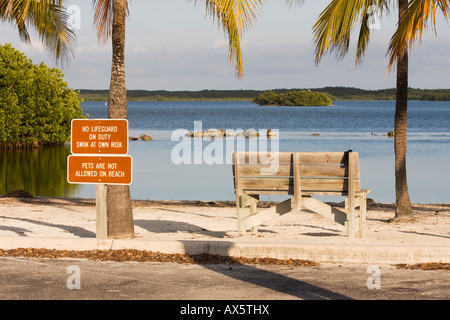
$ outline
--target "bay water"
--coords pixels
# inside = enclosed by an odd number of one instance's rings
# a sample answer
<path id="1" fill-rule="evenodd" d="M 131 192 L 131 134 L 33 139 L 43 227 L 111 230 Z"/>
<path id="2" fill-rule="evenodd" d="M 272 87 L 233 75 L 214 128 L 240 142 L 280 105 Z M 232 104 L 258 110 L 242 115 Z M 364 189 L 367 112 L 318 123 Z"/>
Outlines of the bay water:
<path id="1" fill-rule="evenodd" d="M 129 135 L 139 137 L 142 133 L 154 137 L 152 141 L 130 141 L 129 153 L 133 158 L 133 182 L 131 188 L 132 199 L 171 200 L 235 200 L 230 150 L 236 149 L 237 137 L 223 139 L 223 150 L 219 152 L 220 141 L 206 140 L 194 143 L 196 138 L 184 138 L 182 133 L 213 128 L 238 132 L 242 130 L 254 129 L 262 133 L 269 129 L 276 130 L 278 136 L 274 139 L 260 139 L 253 143 L 249 138 L 246 146 L 250 148 L 256 146 L 260 150 L 265 148 L 283 151 L 324 152 L 353 150 L 358 152 L 360 158 L 362 187 L 371 190 L 369 197 L 378 202 L 395 202 L 394 155 L 394 139 L 387 136 L 388 131 L 394 131 L 395 101 L 336 101 L 332 107 L 283 107 L 261 106 L 245 101 L 179 101 L 173 102 L 128 102 Z M 412 203 L 450 203 L 450 102 L 432 102 L 410 101 L 408 112 L 408 138 L 407 161 L 409 189 Z M 0 195 L 15 189 L 23 189 L 35 195 L 43 196 L 95 198 L 95 185 L 69 185 L 66 181 L 66 158 L 70 153 L 70 146 L 62 147 L 28 151 L 5 152 L 1 154 L 2 177 L 3 186 Z M 83 111 L 92 119 L 107 118 L 107 107 L 104 102 L 83 102 Z M 174 158 L 180 157 L 181 146 L 190 143 L 192 148 L 201 145 L 201 152 L 215 156 L 214 164 L 206 158 L 195 159 L 195 150 L 181 163 Z M 264 200 L 279 200 L 275 197 L 265 196 Z"/>

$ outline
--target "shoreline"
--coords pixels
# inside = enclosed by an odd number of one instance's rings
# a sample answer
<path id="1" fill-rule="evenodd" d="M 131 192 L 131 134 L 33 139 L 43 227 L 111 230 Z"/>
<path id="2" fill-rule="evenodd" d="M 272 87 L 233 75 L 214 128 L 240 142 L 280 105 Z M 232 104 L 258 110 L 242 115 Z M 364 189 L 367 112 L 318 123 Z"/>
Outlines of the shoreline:
<path id="1" fill-rule="evenodd" d="M 149 207 L 161 205 L 172 206 L 192 206 L 215 207 L 235 207 L 237 203 L 233 200 L 162 200 L 140 199 L 131 199 L 133 207 Z M 33 204 L 48 205 L 55 204 L 62 205 L 95 206 L 96 198 L 64 197 L 52 197 L 42 196 L 20 197 L 16 196 L 0 195 L 0 201 L 9 199 L 12 200 L 19 200 L 23 203 Z M 413 209 L 414 211 L 414 207 L 418 210 L 425 208 L 435 208 L 440 211 L 450 211 L 450 202 L 431 202 L 429 203 L 412 203 Z M 395 209 L 395 203 L 391 202 L 376 202 L 371 199 L 370 198 L 367 204 L 368 208 L 377 209 L 385 208 L 385 210 Z M 281 201 L 266 201 L 262 200 L 258 203 L 258 207 L 265 208 L 281 203 Z M 344 206 L 344 202 L 334 202 L 328 201 L 327 204 L 341 208 Z"/>

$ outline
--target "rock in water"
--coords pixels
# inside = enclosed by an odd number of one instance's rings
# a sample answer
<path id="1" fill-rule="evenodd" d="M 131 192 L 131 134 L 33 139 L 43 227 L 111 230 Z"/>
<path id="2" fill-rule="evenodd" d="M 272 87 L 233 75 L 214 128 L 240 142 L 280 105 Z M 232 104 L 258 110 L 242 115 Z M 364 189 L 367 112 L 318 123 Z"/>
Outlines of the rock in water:
<path id="1" fill-rule="evenodd" d="M 270 138 L 275 137 L 276 135 L 276 133 L 271 129 L 270 128 L 267 132 L 267 137 Z"/>
<path id="2" fill-rule="evenodd" d="M 153 138 L 147 135 L 143 134 L 140 136 L 140 139 L 144 141 L 148 141 L 153 140 Z"/>

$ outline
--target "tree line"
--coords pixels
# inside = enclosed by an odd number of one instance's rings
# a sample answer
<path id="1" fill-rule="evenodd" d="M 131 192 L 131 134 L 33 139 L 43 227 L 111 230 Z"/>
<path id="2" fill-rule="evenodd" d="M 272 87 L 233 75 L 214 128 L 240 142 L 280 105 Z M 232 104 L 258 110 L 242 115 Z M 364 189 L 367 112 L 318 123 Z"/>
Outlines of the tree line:
<path id="1" fill-rule="evenodd" d="M 211 100 L 215 101 L 226 100 L 240 100 L 251 101 L 267 90 L 211 90 L 189 91 L 148 90 L 127 90 L 127 97 L 129 101 L 194 101 Z M 395 100 L 396 96 L 396 88 L 373 90 L 368 90 L 351 87 L 330 87 L 320 88 L 294 88 L 272 89 L 273 93 L 280 94 L 295 91 L 309 90 L 328 94 L 334 101 L 339 100 Z M 423 89 L 409 88 L 408 93 L 409 100 L 430 101 L 450 101 L 450 89 Z M 108 101 L 109 90 L 96 90 L 80 89 L 80 98 L 86 101 Z"/>

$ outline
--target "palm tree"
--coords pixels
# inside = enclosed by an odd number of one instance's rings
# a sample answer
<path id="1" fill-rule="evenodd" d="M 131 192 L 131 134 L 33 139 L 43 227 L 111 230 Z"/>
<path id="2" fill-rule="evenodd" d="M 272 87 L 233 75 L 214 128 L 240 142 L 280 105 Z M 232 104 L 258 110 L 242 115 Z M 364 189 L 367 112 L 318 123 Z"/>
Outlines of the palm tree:
<path id="1" fill-rule="evenodd" d="M 335 51 L 340 59 L 348 53 L 351 32 L 359 20 L 361 22 L 355 61 L 355 65 L 359 64 L 364 56 L 369 42 L 371 29 L 369 25 L 373 8 L 377 8 L 380 18 L 388 9 L 389 0 L 332 0 L 326 9 L 322 12 L 314 26 L 314 40 L 316 44 L 316 64 L 318 64 L 323 55 L 328 51 Z M 395 221 L 412 221 L 412 209 L 408 190 L 406 164 L 407 128 L 408 84 L 408 46 L 404 45 L 395 54 L 397 73 L 396 109 L 395 116 L 395 178 L 396 204 Z M 408 0 L 398 0 L 393 2 L 398 4 L 399 18 L 399 26 L 404 21 L 408 6 Z"/>
<path id="2" fill-rule="evenodd" d="M 69 23 L 69 18 L 63 6 L 63 0 L 0 0 L 0 21 L 9 23 L 17 27 L 21 40 L 30 44 L 30 36 L 28 30 L 30 26 L 35 29 L 49 52 L 55 56 L 56 60 L 60 63 L 67 62 L 73 54 L 75 47 L 75 35 Z"/>
<path id="3" fill-rule="evenodd" d="M 125 36 L 126 20 L 128 12 L 128 0 L 94 0 L 93 5 L 95 13 L 95 27 L 99 41 L 106 41 L 110 36 L 112 40 L 112 48 L 113 54 L 108 112 L 109 118 L 126 119 L 127 115 L 127 104 L 125 74 Z M 237 77 L 243 77 L 243 66 L 240 39 L 242 35 L 256 19 L 263 0 L 202 0 L 206 7 L 207 13 L 217 21 L 218 25 L 222 27 L 228 36 L 229 44 L 229 60 L 235 64 Z M 107 186 L 106 193 L 108 228 L 108 237 L 115 238 L 132 237 L 134 233 L 134 227 L 129 186 Z M 195 4 L 201 0 L 194 0 Z"/>
<path id="4" fill-rule="evenodd" d="M 397 57 L 397 85 L 396 98 L 395 121 L 395 126 L 394 130 L 395 134 L 394 148 L 395 160 L 395 179 L 396 201 L 396 212 L 395 221 L 412 221 L 412 209 L 409 194 L 407 180 L 406 152 L 407 150 L 407 119 L 408 97 L 408 73 L 409 63 L 407 53 L 408 49 L 406 45 Z M 408 7 L 408 0 L 399 0 L 399 23 L 402 22 Z"/>
<path id="5" fill-rule="evenodd" d="M 432 19 L 432 27 L 435 31 L 435 21 L 437 8 L 439 8 L 447 22 L 450 13 L 449 0 L 413 0 L 403 5 L 403 14 L 399 22 L 398 27 L 391 40 L 389 47 L 390 60 L 389 67 L 390 69 L 396 62 L 398 66 L 403 65 L 408 59 L 408 48 L 411 50 L 416 40 L 420 41 L 424 30 L 427 28 L 428 20 Z M 399 130 L 404 131 L 402 134 L 406 135 L 406 110 L 400 109 L 396 114 L 396 124 L 399 123 Z M 396 155 L 398 147 L 401 150 L 406 147 L 406 139 L 403 141 L 396 142 Z M 403 180 L 403 167 L 398 177 Z M 404 180 L 406 180 L 406 168 Z"/>

